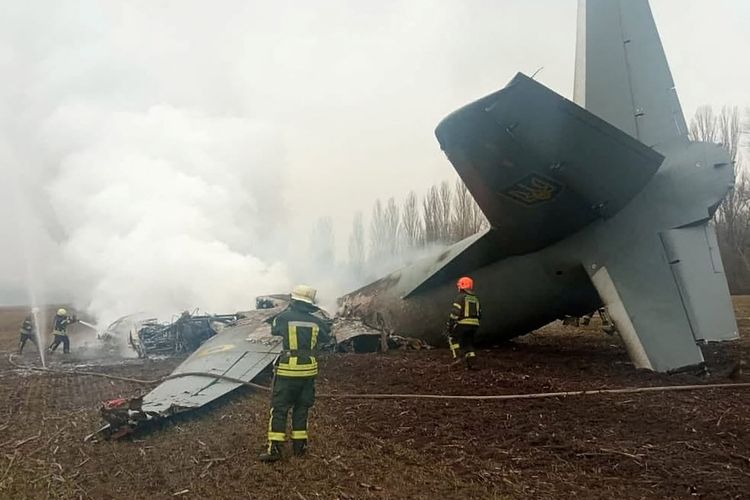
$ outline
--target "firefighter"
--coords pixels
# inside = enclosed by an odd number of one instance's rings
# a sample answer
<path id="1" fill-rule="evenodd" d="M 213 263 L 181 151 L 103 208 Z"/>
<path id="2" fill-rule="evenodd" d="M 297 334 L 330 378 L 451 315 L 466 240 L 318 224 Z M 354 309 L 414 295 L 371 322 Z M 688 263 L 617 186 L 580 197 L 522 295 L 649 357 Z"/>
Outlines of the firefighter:
<path id="1" fill-rule="evenodd" d="M 70 351 L 70 343 L 67 333 L 67 329 L 70 324 L 77 321 L 74 316 L 69 316 L 67 310 L 61 307 L 57 312 L 53 319 L 53 335 L 54 339 L 48 350 L 50 353 L 54 352 L 61 342 L 63 345 L 63 353 L 67 355 Z"/>
<path id="2" fill-rule="evenodd" d="M 457 282 L 458 294 L 453 302 L 448 324 L 449 335 L 448 339 L 453 357 L 457 361 L 459 350 L 463 355 L 467 368 L 473 369 L 476 356 L 474 349 L 474 337 L 479 327 L 481 316 L 481 309 L 479 300 L 473 291 L 474 283 L 471 277 L 461 277 Z"/>
<path id="3" fill-rule="evenodd" d="M 38 349 L 38 345 L 36 340 L 37 332 L 37 328 L 34 315 L 38 313 L 38 308 L 33 308 L 30 314 L 25 318 L 20 330 L 20 337 L 18 353 L 20 355 L 22 354 L 25 344 L 29 339 Z"/>
<path id="4" fill-rule="evenodd" d="M 286 437 L 287 413 L 292 409 L 292 431 L 291 435 L 294 455 L 300 457 L 305 454 L 308 440 L 307 426 L 308 414 L 315 400 L 315 381 L 319 370 L 315 354 L 317 346 L 326 344 L 329 340 L 330 325 L 323 319 L 312 314 L 319 310 L 315 303 L 316 290 L 306 285 L 298 285 L 292 290 L 290 306 L 275 318 L 272 325 L 272 335 L 281 336 L 283 340 L 283 351 L 277 360 L 272 393 L 270 417 L 268 428 L 268 446 L 266 451 L 260 455 L 259 459 L 264 462 L 273 462 L 281 459 L 281 449 Z"/>

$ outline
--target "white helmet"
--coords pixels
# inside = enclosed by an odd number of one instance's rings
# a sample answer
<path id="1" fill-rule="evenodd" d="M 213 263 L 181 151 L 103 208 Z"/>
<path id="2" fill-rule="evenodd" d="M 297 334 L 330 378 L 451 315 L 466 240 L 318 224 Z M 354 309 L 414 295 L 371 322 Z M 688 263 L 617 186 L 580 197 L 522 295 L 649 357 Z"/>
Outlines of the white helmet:
<path id="1" fill-rule="evenodd" d="M 64 308 L 59 308 L 56 314 L 59 316 L 66 316 L 67 314 L 67 310 Z"/>
<path id="2" fill-rule="evenodd" d="M 309 286 L 305 285 L 297 285 L 292 289 L 291 296 L 292 299 L 304 302 L 311 304 L 315 304 L 315 300 L 317 292 L 317 290 Z"/>

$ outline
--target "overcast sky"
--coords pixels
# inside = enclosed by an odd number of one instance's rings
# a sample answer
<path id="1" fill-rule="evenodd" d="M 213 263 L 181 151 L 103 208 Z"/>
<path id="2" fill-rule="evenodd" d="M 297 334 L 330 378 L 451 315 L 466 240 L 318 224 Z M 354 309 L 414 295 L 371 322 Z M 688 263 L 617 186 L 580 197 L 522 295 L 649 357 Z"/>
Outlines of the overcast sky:
<path id="1" fill-rule="evenodd" d="M 440 119 L 458 107 L 502 87 L 518 70 L 530 74 L 543 67 L 536 79 L 567 97 L 572 97 L 576 10 L 576 0 L 465 0 L 257 2 L 249 1 L 0 1 L 0 144 L 2 231 L 5 243 L 0 250 L 0 303 L 18 301 L 25 282 L 32 279 L 51 298 L 67 292 L 82 306 L 114 312 L 139 305 L 139 292 L 160 269 L 170 268 L 157 282 L 183 276 L 175 285 L 155 291 L 166 307 L 206 300 L 199 290 L 174 300 L 196 281 L 183 275 L 198 266 L 216 279 L 234 282 L 220 290 L 199 280 L 197 287 L 222 297 L 210 305 L 220 308 L 308 277 L 287 263 L 307 244 L 310 225 L 320 216 L 333 216 L 340 248 L 344 248 L 353 213 L 361 209 L 367 213 L 376 197 L 402 196 L 454 175 L 432 134 Z M 750 3 L 745 0 L 652 0 L 652 7 L 687 119 L 700 104 L 750 106 L 750 68 L 745 61 L 750 44 Z M 126 299 L 100 296 L 125 281 L 133 282 Z M 286 243 L 296 233 L 300 241 Z"/>

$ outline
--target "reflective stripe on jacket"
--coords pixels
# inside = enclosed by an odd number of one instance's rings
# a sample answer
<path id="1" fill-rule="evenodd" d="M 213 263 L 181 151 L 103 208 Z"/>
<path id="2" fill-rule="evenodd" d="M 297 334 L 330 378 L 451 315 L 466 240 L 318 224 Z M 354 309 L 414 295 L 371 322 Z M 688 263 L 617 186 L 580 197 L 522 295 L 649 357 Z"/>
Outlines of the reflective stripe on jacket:
<path id="1" fill-rule="evenodd" d="M 276 372 L 276 376 L 297 378 L 314 377 L 318 374 L 318 365 L 314 352 L 321 341 L 326 341 L 329 333 L 328 325 L 321 319 L 311 314 L 318 308 L 294 300 L 289 308 L 275 318 L 272 327 L 272 334 L 282 336 L 284 350 L 279 359 Z"/>
<path id="2" fill-rule="evenodd" d="M 477 296 L 470 292 L 462 291 L 458 295 L 454 300 L 451 311 L 450 318 L 451 323 L 463 325 L 470 325 L 479 326 L 481 317 L 481 309 L 479 300 Z"/>

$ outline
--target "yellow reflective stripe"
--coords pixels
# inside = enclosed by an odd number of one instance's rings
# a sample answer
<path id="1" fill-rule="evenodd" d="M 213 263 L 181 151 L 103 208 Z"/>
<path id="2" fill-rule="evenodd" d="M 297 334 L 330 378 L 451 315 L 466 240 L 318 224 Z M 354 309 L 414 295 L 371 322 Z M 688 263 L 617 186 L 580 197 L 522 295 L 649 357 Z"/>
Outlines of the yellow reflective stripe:
<path id="1" fill-rule="evenodd" d="M 289 335 L 289 346 L 290 350 L 297 350 L 298 348 L 297 326 L 290 322 L 288 329 Z"/>
<path id="2" fill-rule="evenodd" d="M 470 311 L 469 304 L 474 304 L 476 305 L 477 313 L 478 315 L 479 309 L 479 303 L 476 297 L 470 296 L 466 296 L 464 300 L 464 316 L 468 316 L 470 315 Z"/>
<path id="3" fill-rule="evenodd" d="M 451 344 L 451 348 L 454 349 L 459 349 L 460 347 L 461 346 L 457 343 L 453 343 L 455 344 Z"/>
<path id="4" fill-rule="evenodd" d="M 275 432 L 272 430 L 273 412 L 273 408 L 271 408 L 270 413 L 268 427 L 268 438 L 269 442 L 274 441 L 285 441 L 286 437 L 285 432 Z M 270 451 L 270 446 L 269 449 Z"/>
<path id="5" fill-rule="evenodd" d="M 451 313 L 450 316 L 450 318 L 455 319 L 459 318 L 458 317 L 458 315 L 454 313 Z"/>
<path id="6" fill-rule="evenodd" d="M 319 331 L 319 327 L 317 325 L 312 328 L 311 346 L 311 350 L 315 349 L 317 344 L 317 340 Z"/>
<path id="7" fill-rule="evenodd" d="M 288 378 L 309 378 L 317 376 L 318 374 L 317 370 L 310 372 L 299 372 L 293 371 L 287 372 L 282 370 L 278 370 L 276 374 L 278 376 Z"/>
<path id="8" fill-rule="evenodd" d="M 455 303 L 454 301 L 453 306 L 459 309 L 461 309 L 461 304 L 457 303 Z"/>
<path id="9" fill-rule="evenodd" d="M 308 439 L 308 434 L 306 430 L 292 430 L 292 432 L 291 436 L 292 440 L 304 440 Z"/>
<path id="10" fill-rule="evenodd" d="M 466 353 L 465 357 L 474 357 L 477 355 L 472 351 Z"/>
<path id="11" fill-rule="evenodd" d="M 282 442 L 286 440 L 286 436 L 285 433 L 279 432 L 269 432 L 268 435 L 268 440 L 271 441 Z"/>
<path id="12" fill-rule="evenodd" d="M 293 370 L 307 370 L 313 368 L 317 368 L 318 364 L 316 358 L 311 355 L 309 363 L 298 363 L 298 357 L 294 356 L 290 356 L 287 362 L 280 362 L 278 365 L 279 368 L 283 368 Z"/>
<path id="13" fill-rule="evenodd" d="M 478 318 L 465 318 L 458 321 L 458 324 L 465 325 L 473 325 L 477 326 L 480 324 Z"/>

